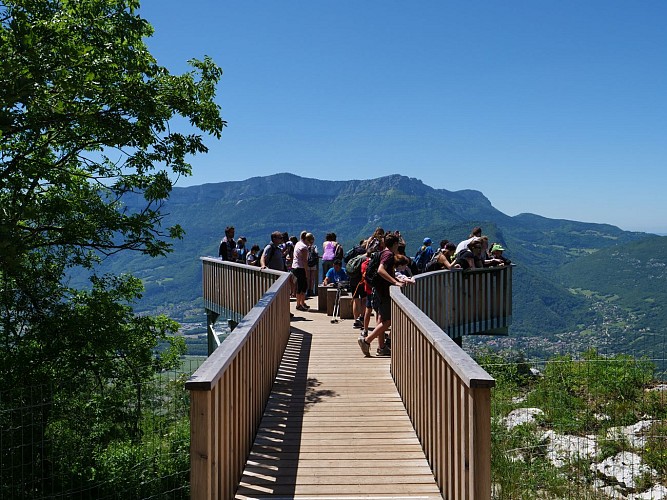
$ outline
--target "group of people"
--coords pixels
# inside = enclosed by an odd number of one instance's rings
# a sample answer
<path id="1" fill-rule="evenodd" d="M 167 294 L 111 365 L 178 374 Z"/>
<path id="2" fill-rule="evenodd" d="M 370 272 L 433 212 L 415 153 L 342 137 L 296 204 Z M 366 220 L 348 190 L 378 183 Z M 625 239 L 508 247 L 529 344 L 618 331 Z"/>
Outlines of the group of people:
<path id="1" fill-rule="evenodd" d="M 323 244 L 322 267 L 322 286 L 331 286 L 348 281 L 353 301 L 354 328 L 362 330 L 357 341 L 365 357 L 370 357 L 371 343 L 377 338 L 378 346 L 375 353 L 379 356 L 389 356 L 391 315 L 390 286 L 402 287 L 414 282 L 414 275 L 423 272 L 446 269 L 471 269 L 509 265 L 510 261 L 503 255 L 504 247 L 499 243 L 489 243 L 488 237 L 483 235 L 481 227 L 475 227 L 468 238 L 457 244 L 442 239 L 437 250 L 433 248 L 431 239 L 426 237 L 413 259 L 406 255 L 406 243 L 399 231 L 385 231 L 378 227 L 373 234 L 345 253 L 342 246 L 337 242 L 335 233 L 328 233 Z M 292 296 L 296 298 L 296 310 L 309 311 L 306 298 L 316 294 L 318 267 L 320 258 L 313 233 L 302 231 L 299 238 L 275 230 L 271 235 L 271 241 L 260 251 L 259 245 L 253 245 L 250 251 L 246 251 L 246 240 L 243 236 L 234 241 L 234 227 L 230 226 L 225 229 L 225 236 L 220 244 L 219 255 L 221 259 L 292 273 Z M 375 327 L 370 331 L 369 324 L 374 311 L 376 315 Z M 349 274 L 344 264 L 350 269 Z"/>
<path id="2" fill-rule="evenodd" d="M 249 249 L 247 247 L 247 237 L 241 236 L 237 239 L 234 238 L 235 234 L 235 229 L 232 225 L 225 228 L 225 235 L 220 243 L 218 254 L 221 260 L 259 266 L 259 257 L 260 247 L 256 244 Z"/>
<path id="3" fill-rule="evenodd" d="M 434 255 L 435 262 L 440 266 L 431 270 L 444 269 L 452 269 L 457 268 L 464 269 L 474 269 L 508 265 L 512 262 L 503 255 L 505 248 L 499 243 L 489 243 L 489 236 L 482 235 L 482 227 L 474 227 L 471 232 L 468 238 L 455 245 L 451 242 L 444 240 L 441 243 L 441 248 L 438 255 Z"/>
<path id="4" fill-rule="evenodd" d="M 235 240 L 235 229 L 232 225 L 225 228 L 225 235 L 220 243 L 218 255 L 221 260 L 246 264 L 268 269 L 291 272 L 294 268 L 305 269 L 307 283 L 306 288 L 307 296 L 316 295 L 319 257 L 316 245 L 314 245 L 314 236 L 310 233 L 302 232 L 299 238 L 291 236 L 286 232 L 275 231 L 271 233 L 269 243 L 262 247 L 254 243 L 248 251 L 247 240 L 243 235 Z M 310 236 L 304 268 L 301 258 L 295 267 L 295 251 L 298 244 L 306 235 Z M 296 278 L 292 283 L 291 295 L 296 298 L 298 284 Z M 299 245 L 300 253 L 304 249 Z"/>

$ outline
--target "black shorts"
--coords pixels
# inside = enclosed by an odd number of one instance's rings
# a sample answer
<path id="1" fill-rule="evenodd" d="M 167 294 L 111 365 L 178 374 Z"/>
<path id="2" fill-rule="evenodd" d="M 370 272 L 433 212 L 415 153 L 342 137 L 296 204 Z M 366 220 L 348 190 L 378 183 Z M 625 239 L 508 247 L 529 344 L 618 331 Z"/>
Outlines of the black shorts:
<path id="1" fill-rule="evenodd" d="M 297 294 L 305 293 L 308 288 L 306 274 L 306 270 L 303 268 L 293 268 L 292 271 L 293 275 L 296 277 L 297 281 L 297 291 L 296 289 Z"/>
<path id="2" fill-rule="evenodd" d="M 373 309 L 375 310 L 382 321 L 386 321 L 391 320 L 391 300 L 390 296 L 381 295 L 374 291 L 372 301 L 373 305 Z"/>

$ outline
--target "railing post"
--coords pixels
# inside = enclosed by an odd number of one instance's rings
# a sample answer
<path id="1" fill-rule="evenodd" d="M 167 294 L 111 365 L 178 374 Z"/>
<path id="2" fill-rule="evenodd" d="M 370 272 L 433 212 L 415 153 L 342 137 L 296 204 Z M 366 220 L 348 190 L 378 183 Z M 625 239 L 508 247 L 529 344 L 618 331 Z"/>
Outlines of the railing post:
<path id="1" fill-rule="evenodd" d="M 191 499 L 209 499 L 214 498 L 213 494 L 217 481 L 217 469 L 215 461 L 216 454 L 213 447 L 217 440 L 217 432 L 214 415 L 213 395 L 212 391 L 190 391 L 190 418 L 191 439 L 190 450 L 191 474 L 190 480 L 191 492 Z"/>
<path id="2" fill-rule="evenodd" d="M 470 465 L 474 467 L 474 493 L 473 498 L 476 500 L 491 500 L 491 427 L 490 429 L 491 416 L 490 387 L 471 389 L 470 396 L 473 419 L 473 426 L 471 440 L 471 456 L 474 462 Z M 478 457 L 484 458 L 478 461 Z"/>

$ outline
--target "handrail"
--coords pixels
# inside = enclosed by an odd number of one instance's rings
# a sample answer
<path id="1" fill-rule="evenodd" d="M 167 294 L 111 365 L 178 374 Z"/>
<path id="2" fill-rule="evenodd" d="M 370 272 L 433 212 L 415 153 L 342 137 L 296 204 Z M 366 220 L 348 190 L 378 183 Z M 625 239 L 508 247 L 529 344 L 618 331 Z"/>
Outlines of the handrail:
<path id="1" fill-rule="evenodd" d="M 262 294 L 226 340 L 207 359 L 185 384 L 191 398 L 190 418 L 191 422 L 191 498 L 233 498 L 240 479 L 289 338 L 290 327 L 289 304 L 289 274 L 210 259 L 203 259 L 204 295 L 210 300 L 231 295 L 239 298 L 228 297 L 220 301 L 228 309 L 235 308 L 236 312 L 242 311 L 253 297 Z M 230 294 L 224 294 L 222 290 L 235 290 Z"/>
<path id="2" fill-rule="evenodd" d="M 490 446 L 491 442 L 490 415 L 490 391 L 496 381 L 397 288 L 392 288 L 392 348 L 391 373 L 435 477 L 437 483 L 445 498 L 486 500 L 491 498 Z"/>
<path id="3" fill-rule="evenodd" d="M 416 275 L 416 283 L 403 289 L 406 296 L 444 331 L 460 345 L 462 335 L 488 334 L 506 334 L 512 320 L 512 273 L 513 265 L 471 270 L 438 271 Z"/>
<path id="4" fill-rule="evenodd" d="M 233 320 L 238 323 L 256 304 L 269 287 L 281 276 L 286 273 L 269 269 L 261 269 L 257 267 L 226 261 L 210 257 L 201 257 L 202 266 L 203 295 L 205 308 L 216 313 L 231 315 Z M 233 288 L 235 293 L 229 294 L 224 293 L 229 286 Z"/>

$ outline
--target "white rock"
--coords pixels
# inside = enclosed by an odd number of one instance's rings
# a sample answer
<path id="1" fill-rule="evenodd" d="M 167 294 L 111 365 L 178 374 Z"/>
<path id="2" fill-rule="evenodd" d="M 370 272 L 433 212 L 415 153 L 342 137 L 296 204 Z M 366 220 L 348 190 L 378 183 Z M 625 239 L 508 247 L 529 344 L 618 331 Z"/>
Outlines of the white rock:
<path id="1" fill-rule="evenodd" d="M 627 500 L 667 500 L 667 487 L 660 484 L 656 484 L 651 489 L 644 492 L 629 495 Z"/>
<path id="2" fill-rule="evenodd" d="M 636 479 L 649 472 L 654 477 L 657 473 L 648 466 L 644 464 L 640 456 L 634 453 L 628 452 L 622 452 L 614 456 L 610 457 L 599 463 L 595 463 L 590 466 L 590 469 L 599 473 L 609 480 L 616 482 L 628 489 L 634 489 Z"/>
<path id="3" fill-rule="evenodd" d="M 604 486 L 606 487 L 599 488 L 598 491 L 605 494 L 609 499 L 618 500 L 627 499 L 627 496 L 612 486 Z"/>
<path id="4" fill-rule="evenodd" d="M 539 415 L 543 415 L 544 413 L 541 409 L 537 408 L 520 408 L 512 411 L 503 420 L 503 422 L 508 429 L 513 429 L 514 427 L 528 423 L 535 423 L 535 417 Z"/>
<path id="5" fill-rule="evenodd" d="M 598 451 L 596 440 L 592 438 L 569 435 L 561 435 L 556 433 L 552 430 L 548 430 L 543 436 L 548 439 L 546 451 L 546 457 L 555 467 L 561 467 L 577 458 L 592 459 L 597 455 Z"/>
<path id="6" fill-rule="evenodd" d="M 646 443 L 646 437 L 642 434 L 655 422 L 652 420 L 642 420 L 632 425 L 623 427 L 613 427 L 608 429 L 606 435 L 607 439 L 625 439 L 635 448 L 643 448 Z"/>
<path id="7" fill-rule="evenodd" d="M 527 396 L 518 396 L 513 398 L 512 397 L 511 402 L 514 404 L 519 404 L 525 402 L 527 398 L 525 397 Z"/>
<path id="8" fill-rule="evenodd" d="M 646 392 L 667 392 L 667 384 L 661 384 L 654 387 L 646 389 Z"/>

